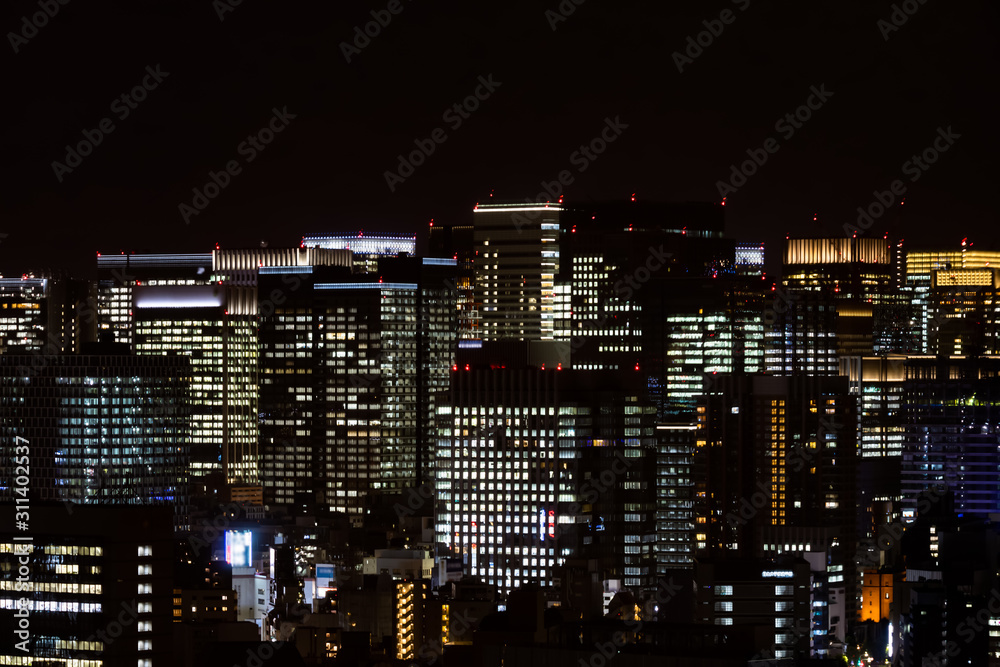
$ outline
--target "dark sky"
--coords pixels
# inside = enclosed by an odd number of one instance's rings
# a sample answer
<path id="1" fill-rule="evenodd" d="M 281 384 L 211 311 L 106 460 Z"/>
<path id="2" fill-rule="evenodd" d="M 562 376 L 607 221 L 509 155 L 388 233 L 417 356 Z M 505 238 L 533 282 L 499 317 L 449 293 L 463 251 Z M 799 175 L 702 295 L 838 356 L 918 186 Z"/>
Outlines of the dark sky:
<path id="1" fill-rule="evenodd" d="M 14 53 L 10 33 L 22 31 L 22 17 L 40 11 L 38 0 L 8 0 L 2 13 L 5 108 L 2 155 L 7 166 L 0 221 L 0 272 L 9 276 L 31 268 L 67 268 L 82 276 L 93 273 L 95 251 L 144 250 L 201 251 L 218 241 L 223 247 L 296 245 L 303 233 L 364 230 L 425 232 L 429 220 L 468 221 L 478 200 L 532 196 L 565 169 L 574 175 L 567 202 L 636 196 L 652 200 L 719 200 L 716 183 L 770 137 L 781 147 L 726 201 L 729 234 L 774 242 L 786 233 L 843 235 L 842 226 L 897 177 L 907 183 L 905 217 L 892 212 L 876 221 L 869 233 L 881 235 L 891 226 L 909 241 L 957 243 L 964 235 L 989 246 L 998 232 L 994 190 L 998 179 L 996 2 L 910 1 L 915 13 L 885 40 L 877 22 L 893 14 L 891 2 L 780 2 L 764 0 L 693 2 L 586 0 L 552 30 L 546 10 L 558 11 L 559 2 L 452 3 L 400 0 L 402 9 L 348 64 L 340 46 L 389 3 L 284 3 L 244 0 L 219 20 L 220 1 L 69 2 Z M 232 159 L 243 169 L 188 225 L 177 208 Z M 448 138 L 392 193 L 383 174 L 438 127 Z M 58 181 L 51 165 L 108 117 L 115 127 L 74 170 Z M 902 170 L 906 161 L 932 144 L 941 126 L 961 136 L 915 183 Z M 735 19 L 680 73 L 672 56 L 728 8 Z M 237 146 L 268 123 L 276 106 L 296 116 L 250 164 Z M 584 172 L 570 154 L 599 135 L 608 116 L 629 126 Z M 789 139 L 774 126 L 821 85 L 834 94 Z M 479 76 L 501 83 L 457 129 L 442 117 L 447 109 L 475 91 Z M 142 82 L 147 65 L 169 73 L 124 120 L 111 102 Z"/>

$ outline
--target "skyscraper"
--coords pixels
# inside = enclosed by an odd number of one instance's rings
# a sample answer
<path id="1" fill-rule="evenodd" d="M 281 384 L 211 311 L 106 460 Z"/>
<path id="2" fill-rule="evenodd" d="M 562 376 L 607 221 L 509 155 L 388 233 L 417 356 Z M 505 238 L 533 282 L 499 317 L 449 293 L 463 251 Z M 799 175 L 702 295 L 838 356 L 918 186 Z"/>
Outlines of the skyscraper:
<path id="1" fill-rule="evenodd" d="M 695 457 L 695 518 L 697 547 L 704 552 L 716 550 L 746 557 L 773 557 L 786 554 L 820 553 L 830 594 L 851 604 L 857 597 L 854 563 L 858 519 L 856 500 L 857 454 L 857 399 L 849 394 L 847 377 L 795 376 L 718 376 L 698 409 L 699 427 Z"/>
<path id="2" fill-rule="evenodd" d="M 656 575 L 656 476 L 657 438 L 654 406 L 643 399 L 641 378 L 633 371 L 583 371 L 527 365 L 525 357 L 507 353 L 505 364 L 487 363 L 461 355 L 453 375 L 449 402 L 439 409 L 436 539 L 449 555 L 462 559 L 463 571 L 505 591 L 527 584 L 550 585 L 554 571 L 568 556 L 593 560 L 602 579 L 615 579 L 636 590 L 652 585 Z"/>
<path id="3" fill-rule="evenodd" d="M 430 465 L 431 421 L 438 397 L 444 392 L 453 360 L 455 308 L 454 259 L 385 258 L 379 262 L 377 274 L 352 274 L 345 269 L 323 271 L 309 267 L 277 267 L 261 271 L 261 294 L 283 294 L 282 303 L 261 311 L 261 437 L 265 501 L 288 506 L 301 494 L 335 511 L 347 512 L 360 519 L 369 494 L 397 492 L 425 481 Z"/>
<path id="4" fill-rule="evenodd" d="M 196 477 L 219 474 L 225 483 L 257 484 L 258 480 L 257 371 L 256 301 L 253 288 L 215 285 L 157 286 L 133 286 L 133 337 L 135 353 L 142 356 L 182 355 L 190 359 L 192 424 L 191 439 L 191 474 Z"/>
<path id="5" fill-rule="evenodd" d="M 26 441 L 29 447 L 30 492 L 33 499 L 91 504 L 173 505 L 177 529 L 183 529 L 188 522 L 190 458 L 189 412 L 191 369 L 186 359 L 175 356 L 148 358 L 119 353 L 92 355 L 30 356 L 0 355 L 0 426 L 5 434 L 0 461 L 0 495 L 8 501 L 14 500 L 15 446 Z"/>
<path id="6" fill-rule="evenodd" d="M 908 360 L 904 385 L 904 433 L 902 463 L 903 517 L 909 521 L 915 517 L 919 493 L 945 487 L 954 497 L 955 512 L 985 518 L 1000 511 L 1000 403 L 1000 361 L 996 358 L 930 357 Z"/>
<path id="7" fill-rule="evenodd" d="M 475 300 L 479 307 L 479 329 L 484 340 L 510 339 L 519 340 L 551 340 L 555 338 L 556 277 L 560 270 L 561 213 L 565 210 L 560 204 L 529 205 L 514 203 L 476 204 L 473 212 L 475 256 Z"/>
<path id="8" fill-rule="evenodd" d="M 979 291 L 973 286 L 989 287 L 993 285 L 981 283 L 985 276 L 976 270 L 989 270 L 1000 266 L 1000 251 L 974 250 L 967 239 L 963 239 L 959 250 L 919 249 L 908 250 L 905 254 L 905 267 L 904 288 L 912 303 L 910 319 L 912 334 L 919 346 L 915 351 L 927 354 L 938 353 L 938 329 L 948 318 L 963 318 L 965 313 L 974 310 L 959 300 L 948 300 L 947 292 L 965 285 L 973 291 Z M 944 302 L 939 301 L 932 292 L 939 286 L 934 277 L 939 270 L 945 277 L 939 284 L 946 291 Z M 950 345 L 941 348 L 941 354 L 954 354 L 954 347 Z M 992 314 L 987 311 L 984 315 L 988 317 Z M 953 339 L 942 342 L 953 343 Z"/>
<path id="9" fill-rule="evenodd" d="M 92 340 L 96 323 L 95 318 L 80 317 L 86 310 L 91 295 L 86 282 L 64 278 L 40 278 L 24 276 L 19 279 L 0 278 L 0 354 L 19 354 L 42 353 L 49 354 L 78 353 L 83 342 Z"/>
<path id="10" fill-rule="evenodd" d="M 776 325 L 771 333 L 769 372 L 788 372 L 797 370 L 832 375 L 838 374 L 837 355 L 871 355 L 889 347 L 886 341 L 892 339 L 893 318 L 889 316 L 899 305 L 893 291 L 895 283 L 893 263 L 889 243 L 884 239 L 843 237 L 839 238 L 800 238 L 786 240 L 783 261 L 782 291 L 775 294 Z M 885 332 L 878 329 L 876 324 L 888 328 Z"/>

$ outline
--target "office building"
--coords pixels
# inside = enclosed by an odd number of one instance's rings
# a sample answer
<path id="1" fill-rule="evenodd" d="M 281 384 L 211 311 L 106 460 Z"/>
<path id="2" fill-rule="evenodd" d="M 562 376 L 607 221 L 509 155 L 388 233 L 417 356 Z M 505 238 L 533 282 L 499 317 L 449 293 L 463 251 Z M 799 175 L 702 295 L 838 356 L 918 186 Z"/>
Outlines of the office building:
<path id="1" fill-rule="evenodd" d="M 145 253 L 97 254 L 98 281 L 97 296 L 99 315 L 99 332 L 110 332 L 116 342 L 132 343 L 132 314 L 134 307 L 133 289 L 138 286 L 159 287 L 175 287 L 227 283 L 233 286 L 255 287 L 258 268 L 262 267 L 285 266 L 351 266 L 353 256 L 349 250 L 305 248 L 277 248 L 221 249 L 217 246 L 213 251 L 196 253 Z"/>
<path id="2" fill-rule="evenodd" d="M 1000 510 L 1000 378 L 1000 361 L 995 357 L 971 359 L 960 357 L 929 357 L 907 361 L 904 388 L 904 433 L 902 463 L 903 514 L 906 521 L 916 517 L 919 493 L 943 486 L 954 495 L 955 512 L 986 519 Z"/>
<path id="3" fill-rule="evenodd" d="M 640 398 L 641 380 L 629 372 L 616 373 L 533 367 L 510 357 L 507 369 L 500 364 L 463 364 L 461 355 L 452 379 L 450 400 L 438 410 L 440 431 L 437 456 L 436 539 L 449 556 L 461 559 L 463 574 L 475 576 L 505 592 L 526 584 L 551 585 L 556 569 L 570 556 L 593 559 L 603 579 L 619 579 L 638 589 L 653 582 L 656 571 L 656 439 L 655 408 Z"/>
<path id="4" fill-rule="evenodd" d="M 6 435 L 0 465 L 0 494 L 10 502 L 15 496 L 15 446 L 26 441 L 29 447 L 30 493 L 33 499 L 89 504 L 173 505 L 178 530 L 189 524 L 190 424 L 189 410 L 191 369 L 186 359 L 174 356 L 151 358 L 108 352 L 94 355 L 67 355 L 52 357 L 0 355 L 0 427 Z"/>
<path id="5" fill-rule="evenodd" d="M 0 354 L 24 354 L 41 353 L 52 355 L 67 353 L 79 353 L 82 343 L 95 340 L 96 318 L 88 317 L 88 299 L 92 298 L 88 284 L 84 281 L 61 278 L 41 278 L 25 275 L 20 278 L 0 278 Z"/>
<path id="6" fill-rule="evenodd" d="M 114 342 L 132 344 L 132 333 L 133 289 L 139 285 L 162 286 L 204 285 L 212 283 L 213 257 L 212 252 L 194 253 L 155 253 L 123 254 L 97 254 L 98 282 L 97 298 L 99 311 L 99 331 L 111 334 Z"/>
<path id="7" fill-rule="evenodd" d="M 304 267 L 262 269 L 261 294 L 286 285 L 302 285 L 287 292 L 287 299 L 260 318 L 261 438 L 265 503 L 291 506 L 299 493 L 331 511 L 347 512 L 360 519 L 370 493 L 398 493 L 427 481 L 431 463 L 432 419 L 438 398 L 446 391 L 449 373 L 454 362 L 455 260 L 431 258 L 385 258 L 379 262 L 378 274 L 351 274 L 345 269 L 326 271 Z"/>
<path id="8" fill-rule="evenodd" d="M 938 330 L 945 319 L 963 319 L 966 312 L 974 313 L 977 308 L 982 308 L 988 304 L 963 303 L 964 299 L 957 298 L 967 290 L 975 297 L 993 285 L 993 278 L 982 271 L 991 273 L 994 268 L 1000 267 L 1000 252 L 985 250 L 973 250 L 973 244 L 964 238 L 957 250 L 923 249 L 913 249 L 905 251 L 905 275 L 902 288 L 911 300 L 910 332 L 918 347 L 915 351 L 926 354 L 954 354 L 954 337 L 941 341 L 947 344 L 938 352 Z M 940 283 L 934 277 L 939 271 L 944 273 L 940 285 L 944 293 L 937 295 L 933 294 Z M 990 316 L 990 310 L 986 309 L 985 314 Z"/>
<path id="9" fill-rule="evenodd" d="M 62 503 L 33 502 L 30 511 L 30 531 L 14 532 L 16 505 L 6 503 L 0 510 L 4 527 L 0 532 L 0 566 L 7 574 L 0 598 L 0 614 L 8 631 L 0 640 L 0 662 L 10 665 L 49 664 L 74 665 L 136 665 L 140 667 L 166 667 L 173 665 L 171 584 L 173 547 L 172 516 L 169 508 L 75 505 L 70 516 Z M 16 631 L 19 627 L 25 631 L 21 638 Z"/>
<path id="10" fill-rule="evenodd" d="M 470 224 L 456 224 L 448 225 L 436 223 L 432 220 L 429 224 L 428 256 L 435 258 L 453 258 L 456 262 L 456 322 L 458 338 L 462 340 L 473 340 L 480 339 L 481 333 L 478 328 L 480 322 L 479 311 L 481 304 L 476 302 L 475 283 L 475 262 L 474 227 Z"/>
<path id="11" fill-rule="evenodd" d="M 475 258 L 475 301 L 479 308 L 479 331 L 483 340 L 513 339 L 518 340 L 553 340 L 555 336 L 555 286 L 560 267 L 561 214 L 565 209 L 559 204 L 488 203 L 476 205 L 473 211 Z"/>
<path id="12" fill-rule="evenodd" d="M 190 359 L 192 424 L 191 439 L 191 474 L 197 477 L 219 474 L 227 483 L 254 484 L 258 481 L 257 440 L 257 367 L 256 304 L 252 288 L 215 285 L 164 286 L 133 286 L 133 332 L 135 353 L 140 356 L 180 355 Z"/>
<path id="13" fill-rule="evenodd" d="M 896 326 L 893 314 L 899 310 L 899 300 L 894 293 L 895 282 L 893 257 L 889 242 L 880 238 L 787 238 L 783 258 L 782 291 L 775 290 L 776 325 L 771 333 L 772 341 L 768 372 L 784 373 L 797 371 L 833 375 L 837 374 L 837 355 L 873 355 L 877 351 L 888 351 Z"/>
<path id="14" fill-rule="evenodd" d="M 710 560 L 699 559 L 695 566 L 695 601 L 694 620 L 699 623 L 728 626 L 753 625 L 764 626 L 771 630 L 770 642 L 753 647 L 767 652 L 759 655 L 764 659 L 786 660 L 807 658 L 810 654 L 811 604 L 811 580 L 809 564 L 805 560 L 788 558 L 775 561 L 750 559 Z"/>
<path id="15" fill-rule="evenodd" d="M 857 496 L 857 398 L 849 394 L 847 377 L 797 376 L 719 376 L 698 407 L 697 445 L 694 458 L 696 551 L 706 555 L 728 553 L 742 557 L 773 558 L 777 556 L 821 554 L 819 566 L 825 566 L 826 596 L 844 600 L 853 610 L 859 582 L 853 577 L 858 525 Z"/>
<path id="16" fill-rule="evenodd" d="M 656 501 L 656 543 L 655 550 L 656 574 L 661 577 L 669 574 L 671 570 L 691 568 L 694 559 L 696 527 L 694 513 L 694 473 L 693 468 L 698 426 L 694 419 L 682 422 L 659 423 L 656 428 L 657 440 L 655 497 Z M 708 536 L 702 535 L 702 543 Z"/>
<path id="17" fill-rule="evenodd" d="M 440 435 L 437 452 L 436 497 L 436 539 L 449 556 L 462 558 L 463 573 L 477 578 L 506 592 L 526 583 L 546 584 L 563 558 L 557 523 L 576 521 L 574 516 L 561 516 L 560 503 L 568 504 L 575 500 L 570 475 L 570 461 L 563 457 L 572 455 L 572 440 L 566 448 L 557 433 L 569 437 L 575 425 L 576 406 L 561 404 L 558 392 L 561 377 L 570 371 L 527 369 L 455 370 L 448 402 L 438 408 Z"/>

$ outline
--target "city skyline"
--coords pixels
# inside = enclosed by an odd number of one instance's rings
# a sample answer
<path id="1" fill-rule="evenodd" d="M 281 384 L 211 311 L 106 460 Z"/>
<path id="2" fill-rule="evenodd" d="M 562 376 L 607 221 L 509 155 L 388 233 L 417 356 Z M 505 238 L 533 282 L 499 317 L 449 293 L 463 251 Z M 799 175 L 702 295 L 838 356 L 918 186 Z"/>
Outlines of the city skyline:
<path id="1" fill-rule="evenodd" d="M 695 3 L 583 0 L 502 3 L 359 2 L 270 4 L 240 0 L 160 0 L 117 6 L 59 0 L 15 0 L 2 10 L 9 115 L 0 132 L 7 169 L 0 211 L 0 611 L 0 662 L 192 667 L 221 664 L 353 667 L 645 666 L 780 667 L 1000 667 L 1000 216 L 992 194 L 999 177 L 997 3 L 894 0 L 832 4 L 747 0 Z"/>

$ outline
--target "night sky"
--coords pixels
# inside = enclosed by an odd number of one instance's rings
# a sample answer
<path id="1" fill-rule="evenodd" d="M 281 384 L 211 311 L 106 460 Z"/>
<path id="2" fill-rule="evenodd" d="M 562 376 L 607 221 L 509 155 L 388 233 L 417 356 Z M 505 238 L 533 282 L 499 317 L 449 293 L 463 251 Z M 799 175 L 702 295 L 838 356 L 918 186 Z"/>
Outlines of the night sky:
<path id="1" fill-rule="evenodd" d="M 9 277 L 29 269 L 66 268 L 83 277 L 94 275 L 94 251 L 205 251 L 217 242 L 226 247 L 297 245 L 303 233 L 366 231 L 416 232 L 422 241 L 429 221 L 468 222 L 477 200 L 534 196 L 565 169 L 572 175 L 566 202 L 627 198 L 719 201 L 718 181 L 772 137 L 779 148 L 727 201 L 728 234 L 772 242 L 772 258 L 783 235 L 838 235 L 895 178 L 906 183 L 906 204 L 877 219 L 868 233 L 902 235 L 909 241 L 957 244 L 964 235 L 990 247 L 997 231 L 997 4 L 985 1 L 900 3 L 914 13 L 896 30 L 891 2 L 783 2 L 748 0 L 687 3 L 587 0 L 578 5 L 552 0 L 534 3 L 439 3 L 398 0 L 398 14 L 388 13 L 389 2 L 268 3 L 262 0 L 110 3 L 44 0 L 59 9 L 35 35 L 21 19 L 41 11 L 38 0 L 8 0 L 3 9 L 5 106 L 2 153 L 7 166 L 0 227 L 0 272 Z M 384 174 L 439 128 L 446 140 L 391 192 Z M 189 224 L 178 209 L 232 160 L 240 170 Z M 950 126 L 959 137 L 914 183 L 902 166 Z M 53 166 L 105 119 L 115 128 L 59 182 Z M 775 124 L 808 100 L 813 86 L 833 93 L 790 137 Z M 599 136 L 608 118 L 627 125 L 601 155 L 586 161 L 573 153 Z M 261 151 L 240 144 L 269 124 L 276 108 L 296 116 Z M 499 83 L 467 118 L 446 111 L 476 91 L 480 77 Z M 679 72 L 674 56 L 707 29 L 703 20 L 721 32 Z M 373 21 L 373 9 L 391 20 L 358 53 L 354 28 Z M 133 110 L 119 99 L 145 80 L 156 85 Z M 146 71 L 158 67 L 165 74 L 158 84 Z"/>

